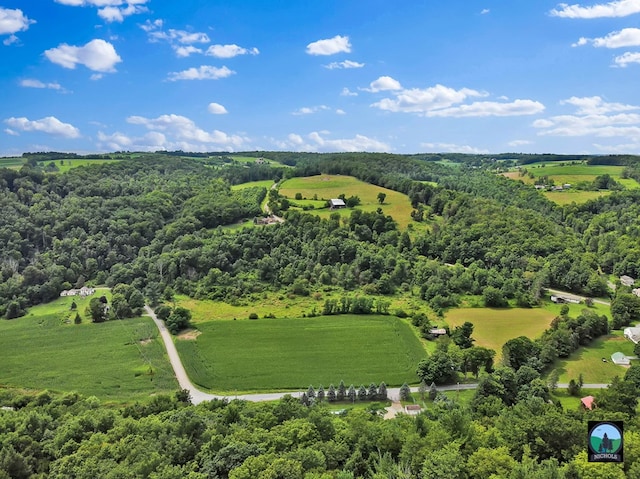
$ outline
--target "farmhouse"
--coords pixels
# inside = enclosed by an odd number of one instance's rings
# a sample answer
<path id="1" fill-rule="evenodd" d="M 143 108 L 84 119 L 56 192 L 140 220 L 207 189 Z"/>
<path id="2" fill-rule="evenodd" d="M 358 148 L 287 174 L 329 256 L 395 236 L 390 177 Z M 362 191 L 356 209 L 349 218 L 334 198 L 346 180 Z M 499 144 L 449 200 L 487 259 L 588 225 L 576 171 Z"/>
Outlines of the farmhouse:
<path id="1" fill-rule="evenodd" d="M 75 296 L 79 296 L 84 297 L 92 295 L 95 293 L 95 289 L 84 286 L 82 288 L 78 289 L 63 290 L 60 294 L 60 297 Z"/>
<path id="2" fill-rule="evenodd" d="M 628 327 L 624 329 L 624 336 L 635 344 L 637 344 L 640 340 L 640 327 Z"/>
<path id="3" fill-rule="evenodd" d="M 346 204 L 344 200 L 342 199 L 329 199 L 330 209 L 339 209 L 346 208 Z"/>
<path id="4" fill-rule="evenodd" d="M 627 286 L 633 286 L 634 282 L 635 284 L 635 279 L 629 276 L 625 275 L 624 275 L 619 278 L 622 285 Z"/>
<path id="5" fill-rule="evenodd" d="M 617 352 L 612 354 L 611 358 L 614 363 L 614 364 L 621 365 L 628 365 L 630 364 L 630 360 L 624 353 L 620 352 Z"/>

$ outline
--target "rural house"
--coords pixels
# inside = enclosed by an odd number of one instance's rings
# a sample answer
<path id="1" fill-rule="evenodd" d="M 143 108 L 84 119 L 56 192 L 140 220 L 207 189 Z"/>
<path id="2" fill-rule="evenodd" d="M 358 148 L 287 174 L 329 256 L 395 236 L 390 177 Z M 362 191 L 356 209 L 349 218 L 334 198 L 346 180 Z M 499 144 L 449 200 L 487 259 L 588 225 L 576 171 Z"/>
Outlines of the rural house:
<path id="1" fill-rule="evenodd" d="M 338 209 L 346 208 L 346 204 L 344 200 L 342 199 L 330 199 L 329 202 L 330 208 L 331 210 Z"/>
<path id="2" fill-rule="evenodd" d="M 626 328 L 625 328 L 623 333 L 626 338 L 630 340 L 635 344 L 637 344 L 640 340 L 640 327 L 628 327 Z"/>

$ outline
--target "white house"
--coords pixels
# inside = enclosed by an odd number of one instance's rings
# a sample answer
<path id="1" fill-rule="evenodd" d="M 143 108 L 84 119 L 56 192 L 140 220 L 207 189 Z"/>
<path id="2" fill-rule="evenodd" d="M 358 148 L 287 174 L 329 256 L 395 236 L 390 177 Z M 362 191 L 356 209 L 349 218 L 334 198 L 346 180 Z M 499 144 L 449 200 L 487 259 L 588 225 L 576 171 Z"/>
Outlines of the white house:
<path id="1" fill-rule="evenodd" d="M 630 340 L 635 344 L 637 344 L 640 340 L 640 327 L 628 327 L 626 328 L 625 328 L 623 333 L 626 338 Z"/>

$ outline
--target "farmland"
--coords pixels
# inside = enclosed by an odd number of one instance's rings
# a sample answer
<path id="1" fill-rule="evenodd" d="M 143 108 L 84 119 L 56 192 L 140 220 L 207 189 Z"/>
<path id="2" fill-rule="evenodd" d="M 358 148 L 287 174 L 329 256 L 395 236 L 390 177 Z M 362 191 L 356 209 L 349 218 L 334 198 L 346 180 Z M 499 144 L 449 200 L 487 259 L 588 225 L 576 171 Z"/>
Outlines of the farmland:
<path id="1" fill-rule="evenodd" d="M 416 382 L 415 366 L 426 355 L 418 339 L 408 324 L 398 318 L 387 316 L 363 316 L 343 315 L 327 317 L 288 319 L 271 319 L 203 322 L 197 325 L 201 333 L 195 340 L 177 340 L 177 346 L 190 378 L 200 386 L 218 391 L 281 390 L 305 388 L 310 384 L 337 385 L 342 379 L 347 384 L 366 384 L 384 381 L 389 385 L 399 385 L 405 382 Z"/>
<path id="2" fill-rule="evenodd" d="M 75 391 L 85 395 L 94 395 L 103 400 L 118 402 L 126 402 L 147 397 L 151 394 L 171 392 L 178 387 L 156 328 L 150 318 L 140 318 L 96 324 L 85 321 L 81 324 L 74 324 L 58 312 L 43 314 L 34 311 L 30 316 L 18 320 L 0 322 L 0 347 L 4 364 L 0 371 L 0 383 L 6 386 L 21 388 L 46 389 L 53 391 Z"/>
<path id="3" fill-rule="evenodd" d="M 385 215 L 392 216 L 401 229 L 406 229 L 412 221 L 410 215 L 413 209 L 406 195 L 384 188 L 369 184 L 352 177 L 335 175 L 321 175 L 317 176 L 289 179 L 282 183 L 279 193 L 289 199 L 295 207 L 298 202 L 294 199 L 297 192 L 302 195 L 303 201 L 300 201 L 300 206 L 307 204 L 313 204 L 315 209 L 308 212 L 327 218 L 334 212 L 328 209 L 317 210 L 318 207 L 323 205 L 325 201 L 343 194 L 347 197 L 358 196 L 362 202 L 357 208 L 366 211 L 375 211 L 380 207 Z M 341 210 L 336 210 L 341 216 L 350 214 L 350 208 Z M 378 200 L 378 193 L 382 193 L 386 195 L 384 203 L 380 204 Z"/>

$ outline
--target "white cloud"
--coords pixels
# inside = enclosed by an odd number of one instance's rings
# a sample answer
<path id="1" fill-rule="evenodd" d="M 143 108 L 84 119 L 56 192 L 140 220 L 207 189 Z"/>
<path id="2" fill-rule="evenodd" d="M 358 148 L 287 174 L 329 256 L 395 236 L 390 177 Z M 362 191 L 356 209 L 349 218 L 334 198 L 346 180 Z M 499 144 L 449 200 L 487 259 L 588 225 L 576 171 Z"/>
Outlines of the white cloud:
<path id="1" fill-rule="evenodd" d="M 39 80 L 35 79 L 24 79 L 19 82 L 20 87 L 31 88 L 44 89 L 63 90 L 62 86 L 56 82 L 45 83 Z"/>
<path id="2" fill-rule="evenodd" d="M 348 36 L 344 36 L 336 35 L 334 38 L 320 40 L 307 44 L 306 53 L 312 55 L 331 55 L 343 52 L 346 53 L 351 53 L 351 45 Z"/>
<path id="3" fill-rule="evenodd" d="M 346 115 L 346 112 L 344 110 L 340 109 L 336 109 L 335 112 L 336 114 L 341 115 Z"/>
<path id="4" fill-rule="evenodd" d="M 103 74 L 99 73 L 95 73 L 90 76 L 90 78 L 92 81 L 96 81 L 101 79 L 105 76 Z"/>
<path id="5" fill-rule="evenodd" d="M 228 112 L 226 108 L 222 105 L 218 103 L 213 102 L 208 105 L 208 111 L 212 114 L 227 114 Z"/>
<path id="6" fill-rule="evenodd" d="M 247 49 L 234 44 L 223 45 L 217 44 L 209 47 L 206 52 L 206 55 L 212 56 L 218 58 L 232 58 L 239 55 L 251 54 L 252 55 L 258 55 L 260 51 L 256 48 Z"/>
<path id="7" fill-rule="evenodd" d="M 199 127 L 190 119 L 186 117 L 173 114 L 169 114 L 153 119 L 140 116 L 132 116 L 127 118 L 127 122 L 131 124 L 141 125 L 154 132 L 163 134 L 168 138 L 165 148 L 176 148 L 197 151 L 201 151 L 205 150 L 212 145 L 216 145 L 217 148 L 236 149 L 248 143 L 248 139 L 238 135 L 230 135 L 218 130 L 214 130 L 209 132 Z"/>
<path id="8" fill-rule="evenodd" d="M 330 69 L 346 69 L 361 68 L 365 66 L 365 64 L 349 60 L 347 60 L 340 62 L 333 62 L 324 66 L 325 68 Z"/>
<path id="9" fill-rule="evenodd" d="M 186 80 L 215 80 L 228 77 L 236 73 L 225 66 L 220 68 L 212 66 L 203 65 L 198 68 L 193 67 L 180 72 L 170 72 L 168 79 L 169 81 Z"/>
<path id="10" fill-rule="evenodd" d="M 619 0 L 606 3 L 591 5 L 593 6 L 582 6 L 578 4 L 569 5 L 565 3 L 558 4 L 558 7 L 549 12 L 553 16 L 568 18 L 591 19 L 595 18 L 612 17 L 625 17 L 640 12 L 640 0 Z"/>
<path id="11" fill-rule="evenodd" d="M 490 13 L 490 9 L 484 8 L 486 9 L 481 10 L 480 14 L 481 13 L 483 15 Z"/>
<path id="12" fill-rule="evenodd" d="M 487 154 L 490 152 L 487 150 L 478 148 L 467 145 L 460 145 L 449 143 L 422 143 L 420 146 L 427 149 L 429 152 L 433 152 L 437 153 L 444 152 L 464 153 L 471 154 Z"/>
<path id="13" fill-rule="evenodd" d="M 595 47 L 616 48 L 635 46 L 640 46 L 640 28 L 625 28 L 619 31 L 614 31 L 603 37 L 591 39 L 585 38 L 580 38 L 577 43 L 573 44 L 573 46 L 581 46 L 590 43 Z"/>
<path id="14" fill-rule="evenodd" d="M 358 96 L 358 94 L 359 93 L 350 91 L 349 88 L 345 87 L 344 87 L 341 92 L 340 95 L 343 96 Z"/>
<path id="15" fill-rule="evenodd" d="M 376 80 L 370 83 L 369 88 L 363 88 L 364 91 L 375 92 L 395 90 L 401 90 L 402 88 L 401 84 L 396 80 L 389 76 L 381 76 Z"/>
<path id="16" fill-rule="evenodd" d="M 632 63 L 640 63 L 640 53 L 625 52 L 623 55 L 618 56 L 614 59 L 614 63 L 618 66 L 623 68 Z"/>
<path id="17" fill-rule="evenodd" d="M 474 102 L 469 104 L 435 110 L 426 112 L 426 115 L 432 117 L 476 117 L 499 116 L 510 116 L 533 115 L 541 112 L 545 109 L 544 105 L 537 101 L 516 99 L 512 102 L 494 102 L 490 101 L 480 102 Z"/>
<path id="18" fill-rule="evenodd" d="M 175 53 L 176 51 L 176 56 L 180 57 L 181 58 L 187 57 L 194 53 L 203 53 L 203 50 L 193 46 L 194 45 L 181 46 L 175 45 L 173 46 Z"/>
<path id="19" fill-rule="evenodd" d="M 157 19 L 153 21 L 153 22 L 149 20 L 146 20 L 145 24 L 140 25 L 140 28 L 146 32 L 149 32 L 162 28 L 164 21 L 161 19 Z"/>
<path id="20" fill-rule="evenodd" d="M 112 44 L 100 39 L 95 39 L 81 47 L 62 44 L 55 48 L 44 51 L 45 56 L 53 63 L 59 64 L 65 68 L 75 69 L 76 65 L 80 64 L 85 66 L 91 70 L 99 72 L 111 72 L 115 71 L 115 65 L 122 61 Z"/>
<path id="21" fill-rule="evenodd" d="M 425 114 L 438 109 L 448 108 L 467 99 L 469 97 L 475 97 L 486 96 L 486 93 L 482 93 L 474 90 L 465 88 L 458 90 L 438 84 L 434 86 L 424 89 L 401 89 L 395 93 L 395 98 L 385 98 L 373 104 L 373 106 L 383 110 L 395 112 L 409 112 Z M 368 91 L 379 91 L 373 88 Z"/>
<path id="22" fill-rule="evenodd" d="M 118 132 L 109 135 L 100 131 L 98 134 L 98 147 L 105 150 L 112 151 L 130 150 L 139 151 L 153 151 L 165 149 L 170 149 L 165 135 L 158 132 L 150 132 L 140 137 L 131 137 L 125 134 Z"/>
<path id="23" fill-rule="evenodd" d="M 320 106 L 307 107 L 303 107 L 291 113 L 294 115 L 300 116 L 303 115 L 308 115 L 322 111 L 330 110 L 329 106 L 323 105 L 318 105 Z"/>
<path id="24" fill-rule="evenodd" d="M 532 126 L 539 130 L 539 135 L 548 136 L 573 137 L 585 136 L 604 137 L 621 137 L 636 141 L 640 135 L 640 113 L 619 113 L 631 110 L 640 110 L 640 107 L 615 103 L 606 103 L 598 97 L 591 97 L 583 98 L 573 97 L 560 103 L 567 104 L 577 107 L 575 114 L 555 116 L 535 121 Z"/>
<path id="25" fill-rule="evenodd" d="M 532 141 L 526 140 L 514 140 L 507 143 L 507 145 L 512 147 L 525 146 L 533 143 Z"/>
<path id="26" fill-rule="evenodd" d="M 326 136 L 330 134 L 324 131 L 318 132 L 315 131 L 310 133 L 303 138 L 301 135 L 292 133 L 288 135 L 287 140 L 283 141 L 273 141 L 279 148 L 296 151 L 325 152 L 387 152 L 391 151 L 391 147 L 387 143 L 358 134 L 351 138 L 335 139 L 327 139 Z"/>
<path id="27" fill-rule="evenodd" d="M 186 44 L 188 45 L 196 43 L 209 43 L 210 39 L 206 33 L 198 32 L 190 32 L 182 30 L 170 29 L 167 31 L 153 31 L 149 33 L 150 40 L 155 41 L 163 40 L 171 42 L 177 42 L 181 44 Z"/>
<path id="28" fill-rule="evenodd" d="M 3 130 L 5 133 L 11 136 L 19 136 L 19 134 L 15 131 L 9 128 L 7 128 Z"/>
<path id="29" fill-rule="evenodd" d="M 58 3 L 69 6 L 81 6 L 98 7 L 98 15 L 107 22 L 122 22 L 124 18 L 132 15 L 147 12 L 148 8 L 144 6 L 150 0 L 54 0 Z"/>
<path id="30" fill-rule="evenodd" d="M 3 40 L 3 44 L 7 46 L 17 42 L 18 38 L 15 33 L 27 30 L 31 24 L 36 23 L 35 21 L 30 19 L 19 9 L 9 9 L 0 7 L 0 35 L 9 35 L 9 37 Z"/>
<path id="31" fill-rule="evenodd" d="M 50 116 L 37 120 L 30 120 L 24 117 L 17 118 L 13 117 L 6 119 L 5 122 L 11 129 L 27 132 L 31 132 L 35 131 L 42 132 L 71 139 L 80 137 L 80 132 L 77 128 L 70 124 L 62 122 L 55 117 Z"/>

